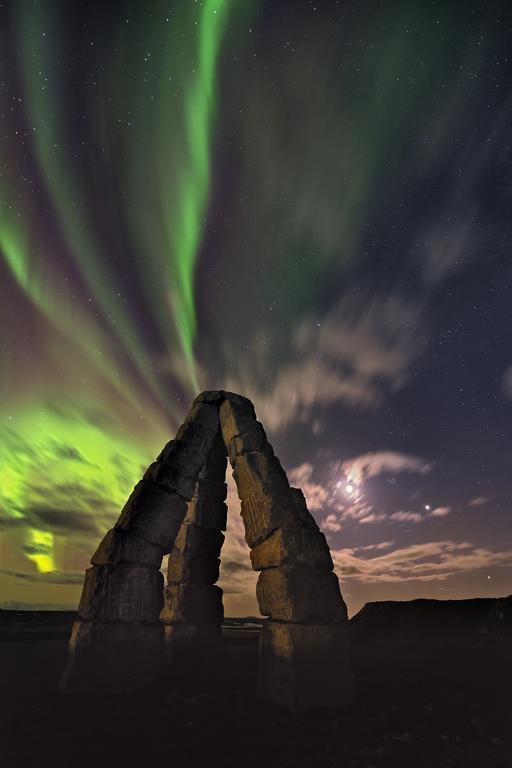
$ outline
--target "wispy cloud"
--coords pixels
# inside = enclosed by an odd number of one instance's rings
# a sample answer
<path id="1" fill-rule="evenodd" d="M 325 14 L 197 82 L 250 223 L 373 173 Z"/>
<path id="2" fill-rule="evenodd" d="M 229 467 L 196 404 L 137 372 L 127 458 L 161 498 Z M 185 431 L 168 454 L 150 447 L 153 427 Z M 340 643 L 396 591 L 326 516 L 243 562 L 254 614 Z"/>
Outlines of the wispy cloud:
<path id="1" fill-rule="evenodd" d="M 470 542 L 458 542 L 450 540 L 443 540 L 400 547 L 386 554 L 373 557 L 360 557 L 361 549 L 349 548 L 331 551 L 337 572 L 343 580 L 353 578 L 365 583 L 376 582 L 425 581 L 445 580 L 452 576 L 494 566 L 512 566 L 512 549 L 499 551 L 486 548 L 476 547 Z"/>
<path id="2" fill-rule="evenodd" d="M 272 430 L 278 430 L 295 421 L 307 421 L 314 409 L 325 408 L 337 403 L 368 408 L 376 407 L 386 394 L 402 387 L 407 380 L 410 363 L 417 353 L 422 319 L 422 309 L 415 303 L 406 301 L 398 296 L 357 298 L 346 296 L 327 315 L 305 318 L 294 330 L 287 346 L 288 360 L 276 370 L 271 337 L 260 342 L 254 355 L 260 357 L 248 376 L 246 366 L 227 376 L 226 388 L 244 392 L 254 401 L 259 416 Z M 230 353 L 230 368 L 235 357 Z"/>
<path id="3" fill-rule="evenodd" d="M 489 497 L 481 496 L 477 496 L 469 501 L 469 506 L 472 507 L 478 507 L 482 506 L 486 504 L 490 501 Z"/>
<path id="4" fill-rule="evenodd" d="M 360 518 L 359 521 L 360 524 L 371 524 L 381 522 L 386 519 L 386 514 L 382 513 L 372 513 Z"/>
<path id="5" fill-rule="evenodd" d="M 512 366 L 510 366 L 504 373 L 502 377 L 502 388 L 503 392 L 507 398 L 512 399 Z"/>
<path id="6" fill-rule="evenodd" d="M 467 132 L 464 139 L 450 157 L 450 181 L 444 185 L 445 194 L 440 196 L 423 226 L 418 231 L 410 250 L 411 256 L 427 286 L 431 287 L 467 267 L 478 254 L 489 248 L 495 227 L 488 227 L 489 215 L 480 201 L 488 198 L 479 194 L 479 190 L 483 188 L 489 173 L 494 170 L 499 178 L 503 165 L 503 147 L 507 140 L 509 126 L 510 96 L 494 114 L 486 136 L 482 137 L 478 132 Z M 468 89 L 457 87 L 444 107 L 435 113 L 425 130 L 425 140 L 420 142 L 420 165 L 423 173 L 436 172 L 436 166 L 432 161 L 436 148 L 439 153 L 440 142 L 446 142 L 454 127 L 461 124 L 461 119 L 471 119 L 473 107 L 471 100 L 467 99 Z M 467 77 L 466 66 L 461 65 L 459 77 L 462 82 Z M 475 65 L 468 60 L 469 71 L 474 71 Z M 509 373 L 508 389 L 511 382 Z"/>
<path id="7" fill-rule="evenodd" d="M 256 610 L 256 588 L 257 574 L 252 569 L 250 558 L 250 551 L 245 539 L 245 531 L 243 521 L 240 512 L 240 502 L 231 472 L 227 472 L 228 493 L 227 499 L 228 509 L 228 524 L 225 541 L 221 553 L 221 566 L 219 584 L 224 591 L 224 604 L 226 615 L 252 614 Z"/>
<path id="8" fill-rule="evenodd" d="M 408 522 L 418 524 L 423 522 L 429 518 L 442 518 L 448 516 L 451 511 L 451 507 L 447 506 L 440 506 L 424 514 L 412 511 L 396 511 L 389 516 L 389 520 L 406 523 Z"/>
<path id="9" fill-rule="evenodd" d="M 444 517 L 448 516 L 451 512 L 451 507 L 449 506 L 441 506 L 436 508 L 429 513 L 429 516 L 434 517 Z"/>
<path id="10" fill-rule="evenodd" d="M 396 543 L 393 541 L 384 541 L 373 544 L 366 545 L 361 547 L 355 548 L 354 551 L 369 551 L 378 550 L 378 551 L 392 547 Z"/>
<path id="11" fill-rule="evenodd" d="M 322 521 L 321 526 L 324 531 L 334 533 L 341 531 L 343 527 L 335 514 L 330 514 Z"/>
<path id="12" fill-rule="evenodd" d="M 329 498 L 329 490 L 320 484 L 312 481 L 313 469 L 312 463 L 304 463 L 299 466 L 292 469 L 288 472 L 288 478 L 291 485 L 301 488 L 305 496 L 309 510 L 314 511 L 324 508 Z"/>
<path id="13" fill-rule="evenodd" d="M 476 254 L 481 245 L 480 241 L 481 237 L 480 232 L 475 222 L 475 211 L 471 209 L 461 213 L 457 210 L 458 221 L 451 220 L 449 215 L 431 223 L 418 232 L 418 237 L 416 249 L 417 257 L 423 277 L 426 283 L 432 285 L 446 279 L 465 267 Z"/>
<path id="14" fill-rule="evenodd" d="M 311 463 L 304 463 L 288 471 L 288 475 L 291 483 L 301 487 L 304 492 L 310 512 L 325 512 L 320 526 L 327 532 L 334 533 L 342 530 L 344 521 L 350 521 L 363 525 L 377 524 L 386 521 L 393 523 L 421 523 L 430 518 L 442 518 L 450 514 L 451 510 L 450 506 L 438 506 L 432 511 L 427 507 L 425 511 L 401 510 L 390 513 L 384 509 L 378 509 L 367 500 L 364 490 L 364 481 L 380 475 L 403 473 L 425 475 L 432 470 L 433 464 L 421 457 L 393 451 L 379 451 L 367 453 L 341 462 L 333 462 L 327 473 L 327 479 L 321 483 L 314 479 L 315 469 Z"/>
<path id="15" fill-rule="evenodd" d="M 407 511 L 398 511 L 390 514 L 390 519 L 399 522 L 405 522 L 420 523 L 424 520 L 420 513 Z"/>
<path id="16" fill-rule="evenodd" d="M 343 461 L 342 469 L 350 479 L 359 484 L 368 478 L 384 474 L 414 473 L 425 475 L 431 471 L 433 465 L 422 458 L 398 452 L 388 451 L 381 451 L 366 454 Z"/>

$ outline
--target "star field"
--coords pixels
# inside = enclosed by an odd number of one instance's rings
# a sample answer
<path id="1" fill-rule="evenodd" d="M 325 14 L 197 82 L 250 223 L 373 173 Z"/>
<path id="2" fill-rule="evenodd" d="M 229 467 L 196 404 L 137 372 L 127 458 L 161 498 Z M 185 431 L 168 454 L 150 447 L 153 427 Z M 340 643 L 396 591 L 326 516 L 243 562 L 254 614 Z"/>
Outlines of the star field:
<path id="1" fill-rule="evenodd" d="M 507 3 L 384 3 L 234 2 L 229 0 L 136 4 L 21 0 L 0 4 L 0 601 L 5 605 L 75 606 L 86 562 L 146 466 L 176 430 L 198 390 L 226 388 L 250 397 L 291 480 L 304 489 L 311 510 L 328 539 L 350 610 L 369 600 L 509 594 L 512 569 L 512 535 L 509 506 L 512 411 L 512 147 L 509 130 L 512 114 L 512 14 Z M 233 493 L 221 578 L 227 614 L 255 612 L 254 582 Z"/>

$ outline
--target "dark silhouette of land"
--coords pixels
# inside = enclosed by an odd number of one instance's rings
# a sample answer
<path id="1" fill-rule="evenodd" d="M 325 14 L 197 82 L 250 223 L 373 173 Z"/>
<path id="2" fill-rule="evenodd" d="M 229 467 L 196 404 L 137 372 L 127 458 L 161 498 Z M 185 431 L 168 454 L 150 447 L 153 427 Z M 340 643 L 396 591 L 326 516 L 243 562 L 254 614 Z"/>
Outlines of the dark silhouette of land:
<path id="1" fill-rule="evenodd" d="M 65 662 L 70 630 L 76 614 L 69 612 L 0 611 L 0 763 L 10 768 L 92 766 L 214 765 L 231 766 L 334 766 L 408 768 L 512 766 L 512 598 L 368 603 L 349 623 L 356 682 L 356 701 L 345 710 L 322 709 L 297 716 L 256 699 L 256 680 L 259 619 L 227 619 L 223 627 L 228 652 L 221 669 L 207 669 L 197 658 L 192 668 L 174 669 L 166 679 L 136 695 L 115 697 L 72 697 L 59 694 L 56 687 Z"/>

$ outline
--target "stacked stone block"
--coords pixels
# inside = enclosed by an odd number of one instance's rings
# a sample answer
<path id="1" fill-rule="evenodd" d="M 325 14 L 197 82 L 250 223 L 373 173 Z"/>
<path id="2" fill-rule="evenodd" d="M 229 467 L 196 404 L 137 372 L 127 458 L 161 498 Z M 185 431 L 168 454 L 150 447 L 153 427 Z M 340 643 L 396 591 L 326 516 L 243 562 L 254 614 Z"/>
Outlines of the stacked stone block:
<path id="1" fill-rule="evenodd" d="M 195 496 L 189 501 L 187 513 L 176 539 L 168 561 L 167 585 L 161 618 L 164 628 L 166 664 L 170 666 L 175 665 L 201 666 L 218 664 L 223 652 L 222 627 L 223 614 L 222 591 L 216 584 L 219 577 L 220 555 L 227 523 L 227 506 L 225 502 L 227 491 L 225 480 L 226 464 L 226 450 L 219 431 L 205 464 L 199 475 Z"/>
<path id="2" fill-rule="evenodd" d="M 269 618 L 264 622 L 259 645 L 259 691 L 261 696 L 297 712 L 318 706 L 342 707 L 353 697 L 353 680 L 348 653 L 347 613 L 325 538 L 307 509 L 302 492 L 289 486 L 286 475 L 267 440 L 262 425 L 257 422 L 252 404 L 243 397 L 231 396 L 221 403 L 219 412 L 221 427 L 239 494 L 247 542 L 251 549 L 251 561 L 254 569 L 261 571 L 257 586 L 257 597 L 261 613 Z"/>
<path id="3" fill-rule="evenodd" d="M 130 496 L 114 528 L 107 533 L 91 560 L 92 567 L 87 570 L 76 621 L 71 636 L 68 662 L 61 684 L 61 691 L 125 692 L 135 690 L 151 683 L 163 668 L 164 652 L 164 628 L 160 621 L 163 599 L 163 577 L 159 569 L 163 555 L 170 552 L 187 511 L 187 503 L 193 495 L 199 474 L 218 434 L 218 407 L 202 402 L 193 408 L 174 440 L 167 444 L 158 458 L 149 468 Z"/>
<path id="4" fill-rule="evenodd" d="M 107 533 L 91 560 L 71 638 L 68 664 L 62 683 L 63 691 L 126 692 L 145 686 L 156 678 L 165 663 L 202 662 L 221 669 L 217 659 L 222 647 L 222 590 L 216 585 L 226 522 L 226 451 L 233 469 L 253 568 L 260 573 L 256 591 L 261 613 L 266 616 L 259 644 L 259 690 L 262 697 L 299 712 L 317 706 L 339 707 L 351 700 L 353 685 L 348 653 L 347 615 L 325 538 L 308 511 L 302 491 L 291 488 L 249 400 L 231 392 L 205 392 L 196 399 L 176 438 L 168 443 L 131 494 L 114 528 Z M 167 585 L 164 598 L 161 557 L 170 552 Z"/>

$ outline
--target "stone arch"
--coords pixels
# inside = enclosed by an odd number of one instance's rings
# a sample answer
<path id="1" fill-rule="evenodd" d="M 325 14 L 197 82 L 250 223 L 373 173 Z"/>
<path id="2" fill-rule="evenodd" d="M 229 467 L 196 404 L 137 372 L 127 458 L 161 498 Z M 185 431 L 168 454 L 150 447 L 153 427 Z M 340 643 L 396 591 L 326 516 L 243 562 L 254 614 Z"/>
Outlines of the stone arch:
<path id="1" fill-rule="evenodd" d="M 68 662 L 61 685 L 63 691 L 105 690 L 109 692 L 137 690 L 155 679 L 167 662 L 183 652 L 196 651 L 213 655 L 222 651 L 222 590 L 216 585 L 227 514 L 225 476 L 228 457 L 241 502 L 241 512 L 253 570 L 260 571 L 256 595 L 264 621 L 259 643 L 259 695 L 297 711 L 316 706 L 341 705 L 351 699 L 353 685 L 348 653 L 347 614 L 327 544 L 308 508 L 301 490 L 292 488 L 248 399 L 230 392 L 215 391 L 199 394 L 174 440 L 168 443 L 131 494 L 114 528 L 107 533 L 91 559 L 70 641 Z M 163 554 L 169 554 L 167 587 L 164 594 L 160 567 Z"/>

